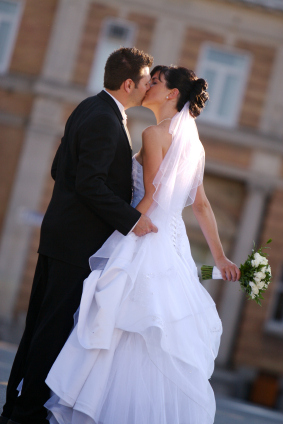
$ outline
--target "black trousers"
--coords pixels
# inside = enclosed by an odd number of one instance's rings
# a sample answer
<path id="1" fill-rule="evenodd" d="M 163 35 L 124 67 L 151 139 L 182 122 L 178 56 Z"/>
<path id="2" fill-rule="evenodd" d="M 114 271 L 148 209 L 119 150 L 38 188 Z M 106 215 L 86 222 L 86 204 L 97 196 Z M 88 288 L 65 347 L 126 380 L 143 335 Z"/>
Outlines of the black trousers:
<path id="1" fill-rule="evenodd" d="M 47 411 L 43 406 L 50 396 L 50 391 L 45 382 L 48 372 L 65 343 L 73 326 L 73 315 L 79 306 L 84 279 L 89 275 L 90 270 L 65 263 L 43 255 L 39 255 L 34 278 L 29 306 L 26 321 L 26 327 L 13 364 L 7 388 L 7 396 L 2 415 L 21 424 L 47 424 Z M 21 396 L 18 397 L 17 387 L 22 379 L 24 380 Z"/>

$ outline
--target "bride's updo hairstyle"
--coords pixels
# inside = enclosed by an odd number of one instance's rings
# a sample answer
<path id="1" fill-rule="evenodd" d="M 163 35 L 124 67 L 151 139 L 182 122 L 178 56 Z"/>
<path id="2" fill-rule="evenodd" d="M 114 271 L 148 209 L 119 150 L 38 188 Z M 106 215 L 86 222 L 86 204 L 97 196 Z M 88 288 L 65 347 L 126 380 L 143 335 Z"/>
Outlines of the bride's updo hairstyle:
<path id="1" fill-rule="evenodd" d="M 195 118 L 200 115 L 201 112 L 204 107 L 206 102 L 209 98 L 208 92 L 206 91 L 208 86 L 207 82 L 203 78 L 198 78 L 193 71 L 184 67 L 170 66 L 164 66 L 160 65 L 155 67 L 151 72 L 151 78 L 155 73 L 160 72 L 159 79 L 160 79 L 162 74 L 165 79 L 167 88 L 172 89 L 177 88 L 179 91 L 179 95 L 176 107 L 179 112 L 181 111 L 184 106 L 188 101 L 190 102 L 189 109 L 191 115 Z"/>

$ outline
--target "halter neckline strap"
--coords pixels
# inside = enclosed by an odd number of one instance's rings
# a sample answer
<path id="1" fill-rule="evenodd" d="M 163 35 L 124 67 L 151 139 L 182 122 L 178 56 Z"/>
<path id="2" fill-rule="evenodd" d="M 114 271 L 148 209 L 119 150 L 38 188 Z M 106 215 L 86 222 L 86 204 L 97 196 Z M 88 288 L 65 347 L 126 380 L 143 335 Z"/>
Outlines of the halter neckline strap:
<path id="1" fill-rule="evenodd" d="M 158 125 L 167 120 L 172 120 L 172 118 L 167 118 L 163 119 L 160 123 L 159 121 L 159 124 L 156 125 Z"/>

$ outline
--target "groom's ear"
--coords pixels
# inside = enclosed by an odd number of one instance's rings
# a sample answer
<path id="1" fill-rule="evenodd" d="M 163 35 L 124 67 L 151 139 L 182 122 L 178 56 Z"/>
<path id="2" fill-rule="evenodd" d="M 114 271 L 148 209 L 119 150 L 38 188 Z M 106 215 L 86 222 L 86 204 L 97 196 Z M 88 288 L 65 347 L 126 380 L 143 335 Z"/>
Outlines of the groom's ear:
<path id="1" fill-rule="evenodd" d="M 135 86 L 135 84 L 132 79 L 128 79 L 124 81 L 122 85 L 125 87 L 123 87 L 124 89 L 128 94 L 131 93 L 131 92 Z"/>

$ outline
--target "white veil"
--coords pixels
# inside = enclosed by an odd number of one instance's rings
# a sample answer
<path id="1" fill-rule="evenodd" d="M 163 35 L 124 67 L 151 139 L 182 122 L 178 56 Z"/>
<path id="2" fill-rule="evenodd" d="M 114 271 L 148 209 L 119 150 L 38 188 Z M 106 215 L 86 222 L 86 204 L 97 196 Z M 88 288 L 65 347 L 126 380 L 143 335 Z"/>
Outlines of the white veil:
<path id="1" fill-rule="evenodd" d="M 202 144 L 199 139 L 198 131 L 194 119 L 189 112 L 189 101 L 173 118 L 170 125 L 169 131 L 172 135 L 172 143 L 165 157 L 153 182 L 156 190 L 153 196 L 154 201 L 166 212 L 180 210 L 187 206 L 191 205 L 195 199 L 197 188 L 202 182 L 203 178 L 205 158 L 205 153 Z"/>

